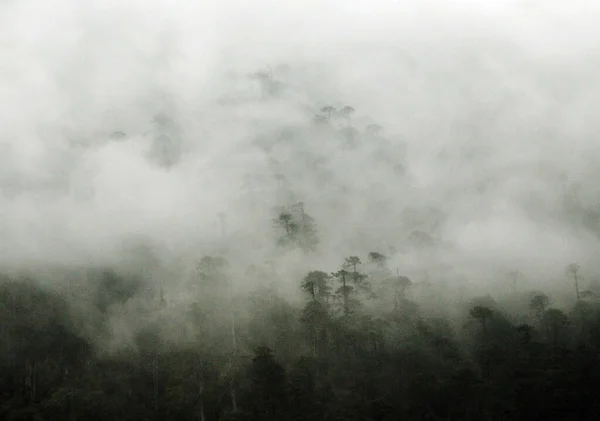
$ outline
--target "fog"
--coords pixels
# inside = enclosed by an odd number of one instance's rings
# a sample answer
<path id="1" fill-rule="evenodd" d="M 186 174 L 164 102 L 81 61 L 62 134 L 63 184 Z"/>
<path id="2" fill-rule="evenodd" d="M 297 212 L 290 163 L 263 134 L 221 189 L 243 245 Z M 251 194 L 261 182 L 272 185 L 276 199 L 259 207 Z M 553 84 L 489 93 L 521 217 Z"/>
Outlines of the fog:
<path id="1" fill-rule="evenodd" d="M 0 106 L 1 264 L 7 270 L 129 263 L 132 246 L 146 243 L 165 268 L 175 267 L 180 278 L 203 256 L 227 245 L 241 274 L 248 265 L 275 259 L 282 283 L 296 289 L 298 275 L 318 265 L 333 271 L 346 256 L 377 250 L 391 255 L 393 265 L 413 274 L 441 263 L 452 265 L 460 275 L 482 285 L 481 277 L 503 279 L 507 270 L 519 268 L 535 282 L 562 277 L 562 267 L 576 260 L 592 278 L 599 269 L 596 258 L 598 225 L 581 223 L 583 213 L 598 215 L 597 103 L 600 87 L 597 76 L 600 6 L 592 2 L 497 1 L 492 5 L 474 1 L 359 1 L 247 2 L 87 1 L 5 1 L 0 7 Z M 312 117 L 325 105 L 354 107 L 353 125 L 361 131 L 369 124 L 378 123 L 407 173 L 398 178 L 376 142 L 364 142 L 350 151 L 325 135 L 300 137 L 295 145 L 277 144 L 266 153 L 254 140 L 272 137 L 281 130 L 312 126 Z M 286 201 L 280 194 L 292 194 L 316 221 L 320 241 L 318 253 L 279 252 L 273 239 L 271 207 Z M 402 248 L 409 233 L 401 221 L 404 209 L 439 209 L 447 216 L 436 234 L 436 251 L 425 253 Z M 242 189 L 245 174 L 285 174 L 292 192 L 251 196 Z M 264 70 L 285 87 L 280 95 L 265 98 L 259 83 L 246 75 Z M 327 183 L 307 165 L 305 156 L 323 158 Z M 565 197 L 577 190 L 575 211 L 565 211 Z M 171 150 L 161 152 L 160 135 L 177 140 Z M 221 231 L 218 212 L 228 213 L 225 236 Z M 169 125 L 156 123 L 156 115 L 169 116 Z M 172 164 L 161 165 L 165 153 L 174 156 Z M 160 279 L 167 291 L 172 280 Z"/>
<path id="2" fill-rule="evenodd" d="M 600 2 L 523 0 L 297 0 L 178 0 L 0 0 L 0 420 L 84 419 L 242 421 L 343 420 L 598 419 L 593 385 L 600 383 L 600 201 L 600 106 Z"/>

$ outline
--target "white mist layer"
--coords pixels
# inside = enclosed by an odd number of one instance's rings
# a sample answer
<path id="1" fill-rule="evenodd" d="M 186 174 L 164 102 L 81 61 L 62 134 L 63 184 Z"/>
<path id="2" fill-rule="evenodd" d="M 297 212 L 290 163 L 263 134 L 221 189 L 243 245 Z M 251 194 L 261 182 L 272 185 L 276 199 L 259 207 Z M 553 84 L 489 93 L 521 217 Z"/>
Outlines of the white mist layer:
<path id="1" fill-rule="evenodd" d="M 301 163 L 285 168 L 298 198 L 317 221 L 321 242 L 320 256 L 308 259 L 335 267 L 344 255 L 363 253 L 405 241 L 398 222 L 404 208 L 438 207 L 448 214 L 442 240 L 448 245 L 434 258 L 461 266 L 495 265 L 527 267 L 539 274 L 559 270 L 572 260 L 590 264 L 599 242 L 593 234 L 571 226 L 557 210 L 570 184 L 579 184 L 583 205 L 594 208 L 598 194 L 597 100 L 600 90 L 597 76 L 600 6 L 586 1 L 568 3 L 502 1 L 489 5 L 473 1 L 365 1 L 241 2 L 91 1 L 5 2 L 0 8 L 3 36 L 0 42 L 0 186 L 1 265 L 13 267 L 44 264 L 74 264 L 117 259 L 123 239 L 142 237 L 172 252 L 192 256 L 222 241 L 217 213 L 227 211 L 230 246 L 251 247 L 245 259 L 265 260 L 275 252 L 269 233 L 272 215 L 253 209 L 240 189 L 245 173 L 270 173 L 267 158 L 251 141 L 286 126 L 310 125 L 311 114 L 324 104 L 355 107 L 355 123 L 374 121 L 406 142 L 408 177 L 401 183 L 375 162 L 376 145 L 365 145 L 355 151 L 343 151 L 333 142 L 307 138 L 303 147 L 309 154 L 326 156 L 333 178 L 329 186 L 303 177 L 308 171 Z M 152 117 L 164 110 L 175 120 L 182 140 L 181 160 L 167 171 L 151 160 Z M 262 101 L 257 84 L 242 77 L 247 73 L 284 63 L 291 66 L 283 99 Z M 296 151 L 281 146 L 272 153 L 294 162 Z M 409 255 L 394 258 L 398 266 L 414 263 Z M 288 268 L 301 266 L 300 257 L 290 254 Z M 127 134 L 121 141 L 108 140 L 115 130 Z"/>

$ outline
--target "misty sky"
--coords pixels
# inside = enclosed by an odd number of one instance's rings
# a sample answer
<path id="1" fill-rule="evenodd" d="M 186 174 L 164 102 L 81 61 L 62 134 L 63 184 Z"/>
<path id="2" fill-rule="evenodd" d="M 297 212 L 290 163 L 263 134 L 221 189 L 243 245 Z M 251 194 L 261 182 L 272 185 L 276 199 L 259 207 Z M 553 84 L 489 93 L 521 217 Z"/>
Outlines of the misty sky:
<path id="1" fill-rule="evenodd" d="M 267 236 L 271 216 L 251 211 L 240 193 L 243 175 L 268 171 L 264 154 L 251 144 L 256 137 L 286 126 L 309 124 L 312 111 L 326 104 L 355 107 L 357 124 L 375 120 L 389 134 L 406 143 L 409 174 L 401 184 L 373 160 L 375 145 L 344 153 L 327 143 L 308 138 L 303 147 L 309 153 L 325 154 L 335 179 L 327 189 L 304 179 L 302 165 L 288 166 L 297 175 L 295 188 L 320 226 L 326 262 L 336 261 L 366 233 L 365 248 L 399 240 L 394 223 L 406 206 L 442 208 L 449 216 L 441 237 L 447 246 L 439 259 L 527 266 L 541 274 L 575 260 L 592 266 L 599 240 L 591 232 L 575 227 L 556 210 L 569 186 L 578 185 L 582 207 L 598 208 L 599 111 L 600 9 L 599 2 L 434 0 L 259 1 L 29 1 L 4 1 L 0 6 L 0 189 L 0 263 L 15 266 L 41 262 L 74 263 L 116 258 L 123 238 L 147 238 L 172 251 L 193 250 L 220 238 L 216 214 L 226 209 L 238 244 Z M 167 171 L 149 159 L 154 115 L 169 112 L 183 141 L 181 161 Z M 242 76 L 270 66 L 275 72 L 282 63 L 290 66 L 285 97 L 275 102 L 261 101 L 255 83 Z M 343 211 L 325 198 L 336 198 L 345 187 L 351 205 Z M 371 203 L 386 204 L 385 218 L 373 219 Z M 273 153 L 288 159 L 298 151 L 278 150 Z M 127 134 L 121 141 L 110 140 L 116 130 Z"/>

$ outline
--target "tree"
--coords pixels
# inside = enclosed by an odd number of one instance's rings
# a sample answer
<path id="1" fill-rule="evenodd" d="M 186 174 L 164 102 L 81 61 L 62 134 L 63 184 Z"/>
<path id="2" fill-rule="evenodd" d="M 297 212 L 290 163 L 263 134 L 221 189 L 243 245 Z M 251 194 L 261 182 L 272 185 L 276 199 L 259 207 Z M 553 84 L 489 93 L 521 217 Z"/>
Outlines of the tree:
<path id="1" fill-rule="evenodd" d="M 153 405 L 155 416 L 158 417 L 159 405 L 160 381 L 161 368 L 159 365 L 163 348 L 163 343 L 159 335 L 154 332 L 149 330 L 146 330 L 139 333 L 135 339 L 136 344 L 142 356 L 151 360 L 151 374 L 153 386 Z"/>
<path id="2" fill-rule="evenodd" d="M 524 344 L 529 345 L 531 342 L 534 330 L 535 329 L 531 326 L 527 324 L 521 324 L 516 327 L 516 331 L 522 344 Z"/>
<path id="3" fill-rule="evenodd" d="M 123 276 L 116 271 L 111 269 L 103 269 L 98 271 L 94 270 L 90 270 L 88 276 L 95 278 L 99 277 L 97 296 L 97 303 L 98 309 L 103 312 L 107 311 L 109 306 L 119 303 L 123 304 L 133 297 L 139 290 L 141 286 L 141 280 L 136 277 L 129 277 Z"/>
<path id="4" fill-rule="evenodd" d="M 278 186 L 280 189 L 284 188 L 287 182 L 287 179 L 285 175 L 281 173 L 277 173 L 276 175 L 275 173 L 275 178 L 277 181 Z"/>
<path id="5" fill-rule="evenodd" d="M 281 231 L 283 231 L 278 240 L 277 241 L 278 245 L 285 246 L 292 244 L 295 241 L 298 230 L 298 224 L 294 220 L 292 214 L 286 211 L 282 211 L 274 221 L 275 227 Z"/>
<path id="6" fill-rule="evenodd" d="M 347 276 L 348 278 L 348 273 L 345 269 L 340 269 L 339 271 L 332 273 L 333 277 L 339 280 L 342 285 L 336 292 L 337 294 L 342 296 L 343 302 L 343 312 L 345 316 L 348 316 L 350 313 L 349 303 L 350 295 L 353 291 L 353 287 L 348 284 Z"/>
<path id="7" fill-rule="evenodd" d="M 373 296 L 369 286 L 365 281 L 367 277 L 366 275 L 359 272 L 358 267 L 361 263 L 359 256 L 351 256 L 346 258 L 340 270 L 331 274 L 334 278 L 338 279 L 341 285 L 336 292 L 337 295 L 342 297 L 343 305 L 343 312 L 345 316 L 349 315 L 351 312 L 351 304 L 354 306 L 359 303 L 351 298 L 359 290 L 366 292 L 371 296 Z"/>
<path id="8" fill-rule="evenodd" d="M 469 312 L 470 316 L 476 320 L 481 324 L 484 336 L 487 336 L 487 330 L 489 322 L 493 316 L 494 313 L 492 309 L 484 306 L 476 305 Z"/>
<path id="9" fill-rule="evenodd" d="M 297 216 L 299 228 L 298 245 L 306 252 L 315 251 L 320 241 L 317 235 L 316 223 L 313 217 L 310 216 L 305 210 L 303 202 L 298 202 L 290 207 L 291 211 Z"/>
<path id="10" fill-rule="evenodd" d="M 310 271 L 304 278 L 301 285 L 302 290 L 310 295 L 313 301 L 319 301 L 321 302 L 326 301 L 329 296 L 330 292 L 329 280 L 331 279 L 330 275 L 322 271 Z"/>
<path id="11" fill-rule="evenodd" d="M 328 319 L 328 300 L 330 293 L 330 289 L 329 281 L 331 277 L 327 273 L 320 271 L 310 271 L 304 278 L 301 285 L 301 289 L 308 294 L 311 298 L 302 311 L 301 321 L 307 326 L 310 333 L 310 345 L 313 350 L 313 353 L 316 357 L 319 353 L 322 335 L 325 329 L 325 325 Z"/>
<path id="12" fill-rule="evenodd" d="M 366 127 L 366 133 L 374 136 L 379 137 L 380 133 L 383 128 L 383 127 L 377 124 L 371 124 Z"/>
<path id="13" fill-rule="evenodd" d="M 354 114 L 355 110 L 353 107 L 349 106 L 344 106 L 340 111 L 343 116 L 347 119 L 347 124 L 349 128 L 351 124 L 351 116 Z"/>
<path id="14" fill-rule="evenodd" d="M 569 322 L 568 318 L 564 312 L 558 309 L 553 308 L 546 311 L 543 316 L 542 321 L 542 326 L 551 340 L 554 346 L 557 346 L 560 340 L 562 332 L 567 326 Z"/>
<path id="15" fill-rule="evenodd" d="M 203 256 L 197 266 L 197 272 L 204 286 L 210 285 L 219 286 L 223 284 L 226 280 L 225 271 L 229 265 L 229 263 L 227 259 L 221 256 Z"/>
<path id="16" fill-rule="evenodd" d="M 534 313 L 538 321 L 541 322 L 543 316 L 549 304 L 549 300 L 548 296 L 542 293 L 534 294 L 530 301 L 529 307 Z"/>
<path id="17" fill-rule="evenodd" d="M 402 276 L 398 273 L 396 277 L 392 279 L 394 286 L 394 310 L 398 311 L 400 307 L 400 302 L 404 303 L 406 299 L 406 290 L 412 285 L 412 281 L 406 276 Z"/>
<path id="18" fill-rule="evenodd" d="M 315 220 L 305 212 L 303 203 L 299 202 L 291 206 L 286 207 L 280 211 L 279 216 L 274 221 L 274 226 L 280 233 L 277 243 L 282 246 L 292 246 L 299 247 L 306 252 L 315 251 L 319 241 L 317 234 Z"/>
<path id="19" fill-rule="evenodd" d="M 353 274 L 357 274 L 357 267 L 362 263 L 359 257 L 357 256 L 351 256 L 345 259 L 345 264 L 344 264 L 347 268 L 351 268 L 353 272 Z"/>
<path id="20" fill-rule="evenodd" d="M 358 266 L 362 264 L 361 259 L 357 256 L 351 256 L 346 258 L 344 264 L 344 269 L 351 269 L 351 278 L 355 288 L 362 291 L 367 293 L 372 296 L 372 291 L 370 290 L 370 286 L 366 281 L 367 275 L 362 273 L 358 271 Z"/>
<path id="21" fill-rule="evenodd" d="M 276 221 L 284 227 L 287 234 L 291 234 L 295 228 L 293 221 L 292 215 L 288 213 L 281 213 Z"/>
<path id="22" fill-rule="evenodd" d="M 204 256 L 198 265 L 198 271 L 199 277 L 202 282 L 202 295 L 205 299 L 205 305 L 216 302 L 228 309 L 230 316 L 231 352 L 229 365 L 231 373 L 229 380 L 229 390 L 233 409 L 237 412 L 237 400 L 235 378 L 235 374 L 237 371 L 238 358 L 237 351 L 237 324 L 235 311 L 236 311 L 232 290 L 232 285 L 225 271 L 229 265 L 228 259 L 220 256 Z M 226 299 L 225 304 L 220 300 Z"/>
<path id="23" fill-rule="evenodd" d="M 292 367 L 290 371 L 290 408 L 293 412 L 292 416 L 292 420 L 309 419 L 308 414 L 313 414 L 317 418 L 321 414 L 323 405 L 319 405 L 322 397 L 317 387 L 317 370 L 318 360 L 307 357 L 301 357 Z"/>
<path id="24" fill-rule="evenodd" d="M 174 120 L 167 113 L 161 112 L 154 116 L 153 120 L 154 130 L 154 136 L 152 150 L 153 157 L 162 166 L 166 168 L 170 168 L 178 163 L 181 156 L 181 133 Z"/>
<path id="25" fill-rule="evenodd" d="M 384 255 L 378 252 L 369 252 L 368 256 L 370 261 L 374 263 L 381 268 L 385 266 L 387 261 L 387 257 Z"/>
<path id="26" fill-rule="evenodd" d="M 330 119 L 331 117 L 332 112 L 336 111 L 335 110 L 334 106 L 328 105 L 321 108 L 321 112 L 327 114 L 327 118 Z"/>
<path id="27" fill-rule="evenodd" d="M 249 377 L 251 381 L 251 387 L 249 394 L 248 404 L 252 420 L 261 421 L 279 421 L 283 419 L 287 405 L 286 382 L 286 374 L 284 368 L 276 362 L 271 349 L 265 346 L 261 346 L 256 349 L 249 372 Z"/>

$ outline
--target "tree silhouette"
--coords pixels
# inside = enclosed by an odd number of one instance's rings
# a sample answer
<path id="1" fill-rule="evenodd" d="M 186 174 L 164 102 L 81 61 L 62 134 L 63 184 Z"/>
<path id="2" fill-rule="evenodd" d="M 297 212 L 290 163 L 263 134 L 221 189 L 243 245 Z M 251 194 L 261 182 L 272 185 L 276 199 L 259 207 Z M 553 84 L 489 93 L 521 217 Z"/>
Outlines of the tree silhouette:
<path id="1" fill-rule="evenodd" d="M 362 262 L 358 256 L 351 256 L 347 258 L 346 257 L 344 265 L 348 268 L 352 269 L 352 273 L 356 274 L 358 273 L 357 268 Z"/>
<path id="2" fill-rule="evenodd" d="M 493 316 L 494 313 L 493 310 L 488 307 L 476 305 L 469 311 L 470 316 L 476 320 L 480 323 L 485 337 L 487 333 L 489 322 Z"/>
<path id="3" fill-rule="evenodd" d="M 279 246 L 294 246 L 299 247 L 306 252 L 316 251 L 319 241 L 317 233 L 315 220 L 304 211 L 304 204 L 300 202 L 291 206 L 285 207 L 279 214 L 277 218 L 273 220 L 275 228 L 280 232 L 277 242 Z"/>
<path id="4" fill-rule="evenodd" d="M 331 117 L 332 112 L 336 111 L 334 110 L 336 109 L 332 106 L 328 105 L 321 108 L 321 112 L 322 112 L 326 114 L 328 119 L 332 118 Z"/>
<path id="5" fill-rule="evenodd" d="M 558 309 L 548 309 L 544 314 L 542 320 L 542 326 L 550 338 L 554 346 L 558 345 L 563 331 L 567 326 L 569 322 L 568 318 L 564 312 Z"/>
<path id="6" fill-rule="evenodd" d="M 306 252 L 315 251 L 320 241 L 317 235 L 316 223 L 313 217 L 306 213 L 303 202 L 299 202 L 291 206 L 291 210 L 297 215 L 299 214 L 299 228 L 298 245 Z"/>
<path id="7" fill-rule="evenodd" d="M 349 285 L 348 280 L 348 273 L 345 269 L 340 269 L 340 270 L 331 274 L 334 278 L 338 279 L 341 284 L 340 288 L 336 291 L 337 294 L 342 296 L 343 304 L 343 312 L 346 317 L 350 314 L 350 310 L 349 305 L 350 295 L 353 291 L 353 287 Z"/>
<path id="8" fill-rule="evenodd" d="M 351 125 L 351 118 L 355 111 L 355 110 L 353 107 L 349 106 L 344 106 L 340 111 L 340 112 L 347 120 L 347 126 L 350 127 Z"/>
<path id="9" fill-rule="evenodd" d="M 330 275 L 322 271 L 310 271 L 304 278 L 301 285 L 302 290 L 310 295 L 313 301 L 326 301 L 330 293 L 330 287 L 329 285 Z"/>
<path id="10" fill-rule="evenodd" d="M 294 222 L 292 214 L 285 211 L 280 213 L 274 221 L 276 227 L 283 230 L 283 234 L 279 237 L 278 242 L 279 245 L 288 245 L 292 243 L 295 239 L 298 229 L 298 225 Z"/>
<path id="11" fill-rule="evenodd" d="M 222 282 L 225 278 L 225 271 L 229 264 L 228 260 L 221 256 L 203 256 L 197 266 L 198 274 L 202 281 L 209 282 Z"/>
<path id="12" fill-rule="evenodd" d="M 542 293 L 534 294 L 530 301 L 529 307 L 534 313 L 538 322 L 541 322 L 543 316 L 549 304 L 549 300 L 548 296 Z"/>
<path id="13" fill-rule="evenodd" d="M 284 368 L 276 362 L 271 349 L 265 346 L 261 346 L 255 350 L 255 355 L 252 359 L 252 364 L 249 370 L 249 375 L 251 382 L 251 388 L 249 392 L 248 406 L 250 407 L 250 420 L 261 421 L 267 421 L 271 420 L 276 421 L 283 419 L 285 409 L 287 405 L 287 382 Z"/>
<path id="14" fill-rule="evenodd" d="M 358 271 L 358 266 L 362 264 L 361 259 L 357 256 L 351 256 L 347 258 L 346 257 L 343 267 L 348 270 L 351 270 L 350 275 L 355 288 L 359 289 L 371 295 L 370 286 L 366 281 L 367 275 L 362 273 Z"/>
<path id="15" fill-rule="evenodd" d="M 325 329 L 328 317 L 328 302 L 331 288 L 329 284 L 330 277 L 327 273 L 320 271 L 310 271 L 304 278 L 300 288 L 312 298 L 306 305 L 302 312 L 302 322 L 306 324 L 311 332 L 310 345 L 315 356 L 319 354 L 320 346 L 322 339 L 321 337 Z"/>
<path id="16" fill-rule="evenodd" d="M 368 256 L 370 261 L 376 264 L 380 267 L 384 267 L 385 266 L 387 261 L 387 257 L 384 255 L 378 252 L 369 252 Z"/>
<path id="17" fill-rule="evenodd" d="M 366 127 L 366 133 L 374 136 L 379 137 L 380 133 L 383 128 L 383 127 L 377 124 L 371 124 Z"/>
<path id="18" fill-rule="evenodd" d="M 279 188 L 283 188 L 285 185 L 287 181 L 287 179 L 284 174 L 278 173 L 279 174 L 275 174 L 275 179 L 277 180 L 278 186 Z"/>
<path id="19" fill-rule="evenodd" d="M 400 307 L 400 303 L 404 303 L 406 300 L 406 292 L 408 288 L 412 285 L 412 281 L 407 277 L 403 276 L 398 273 L 394 279 L 393 277 L 394 289 L 394 310 L 397 311 Z"/>

